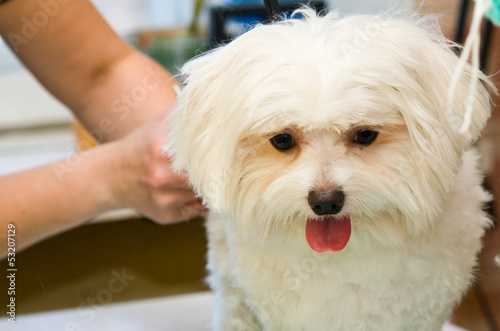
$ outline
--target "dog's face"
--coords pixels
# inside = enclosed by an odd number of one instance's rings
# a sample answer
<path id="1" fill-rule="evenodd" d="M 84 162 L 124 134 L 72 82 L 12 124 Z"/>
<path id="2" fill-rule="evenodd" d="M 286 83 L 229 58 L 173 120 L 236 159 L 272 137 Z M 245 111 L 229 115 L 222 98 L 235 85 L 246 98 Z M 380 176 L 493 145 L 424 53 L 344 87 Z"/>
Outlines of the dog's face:
<path id="1" fill-rule="evenodd" d="M 204 198 L 210 209 L 238 223 L 245 234 L 258 240 L 271 240 L 279 238 L 306 243 L 316 251 L 338 251 L 345 247 L 352 236 L 364 234 L 388 246 L 400 245 L 406 236 L 419 234 L 428 229 L 440 211 L 461 164 L 461 155 L 478 137 L 489 115 L 488 95 L 481 83 L 475 94 L 475 107 L 470 128 L 465 134 L 459 134 L 456 129 L 463 115 L 472 68 L 468 67 L 459 84 L 453 114 L 446 111 L 447 89 L 458 60 L 444 40 L 409 23 L 368 16 L 362 16 L 336 20 L 333 13 L 319 19 L 310 11 L 304 11 L 308 19 L 257 27 L 228 45 L 189 63 L 184 68 L 187 79 L 174 116 L 171 141 L 175 168 L 187 171 L 195 188 Z"/>

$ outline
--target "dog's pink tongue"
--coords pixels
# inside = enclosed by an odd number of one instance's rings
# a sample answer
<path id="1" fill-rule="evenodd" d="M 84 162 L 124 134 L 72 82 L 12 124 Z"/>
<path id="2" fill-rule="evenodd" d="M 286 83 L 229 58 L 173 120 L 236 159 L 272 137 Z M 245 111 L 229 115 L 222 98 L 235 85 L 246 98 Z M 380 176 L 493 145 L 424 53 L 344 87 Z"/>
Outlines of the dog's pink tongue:
<path id="1" fill-rule="evenodd" d="M 316 252 L 333 251 L 340 251 L 346 246 L 350 238 L 351 232 L 351 222 L 349 216 L 341 219 L 327 218 L 319 220 L 309 219 L 307 220 L 306 229 L 306 238 L 311 248 Z"/>

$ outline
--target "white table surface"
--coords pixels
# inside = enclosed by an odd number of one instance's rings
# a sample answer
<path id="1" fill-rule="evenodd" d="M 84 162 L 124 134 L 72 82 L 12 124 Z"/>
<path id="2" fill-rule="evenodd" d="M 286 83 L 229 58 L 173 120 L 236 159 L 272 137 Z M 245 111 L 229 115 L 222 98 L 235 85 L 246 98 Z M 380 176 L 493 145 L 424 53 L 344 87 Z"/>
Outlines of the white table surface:
<path id="1" fill-rule="evenodd" d="M 0 319 L 0 330 L 37 331 L 201 331 L 208 330 L 212 314 L 212 303 L 213 297 L 211 291 L 198 293 L 135 301 L 98 306 L 88 306 L 77 308 L 16 316 L 16 324 L 9 323 L 6 318 Z M 448 323 L 443 326 L 443 331 L 468 331 Z"/>
<path id="2" fill-rule="evenodd" d="M 16 316 L 16 323 L 12 324 L 5 318 L 0 319 L 0 330 L 37 331 L 200 331 L 209 330 L 208 326 L 212 315 L 212 295 L 209 291 L 198 293 L 135 301 L 91 307 L 87 306 L 78 308 Z"/>

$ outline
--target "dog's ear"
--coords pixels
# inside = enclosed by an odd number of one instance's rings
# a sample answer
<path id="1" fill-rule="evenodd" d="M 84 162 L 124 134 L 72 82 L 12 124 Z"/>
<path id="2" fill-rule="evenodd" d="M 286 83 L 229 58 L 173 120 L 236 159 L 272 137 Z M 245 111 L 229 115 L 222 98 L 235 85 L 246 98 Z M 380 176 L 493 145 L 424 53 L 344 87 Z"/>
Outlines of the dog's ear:
<path id="1" fill-rule="evenodd" d="M 216 211 L 227 203 L 227 197 L 232 190 L 226 186 L 231 184 L 230 175 L 232 171 L 231 166 L 232 152 L 238 139 L 238 131 L 237 120 L 234 115 L 221 100 L 226 92 L 232 88 L 225 79 L 220 79 L 228 69 L 223 63 L 223 49 L 219 49 L 192 60 L 185 65 L 182 70 L 184 77 L 184 86 L 178 97 L 178 103 L 173 115 L 169 141 L 167 148 L 173 159 L 173 167 L 178 171 L 186 171 L 195 190 L 200 194 L 211 209 Z"/>
<path id="2" fill-rule="evenodd" d="M 450 43 L 441 36 L 434 35 L 430 40 L 434 44 L 422 48 L 420 62 L 425 64 L 426 70 L 417 69 L 413 70 L 414 75 L 427 97 L 427 108 L 433 118 L 438 121 L 443 131 L 440 135 L 445 135 L 454 141 L 456 150 L 465 150 L 473 144 L 480 136 L 481 132 L 490 116 L 491 111 L 488 87 L 494 88 L 488 78 L 479 69 L 475 68 L 468 62 L 463 63 L 455 53 L 456 45 Z M 469 114 L 471 119 L 469 125 L 462 126 Z M 450 94 L 450 87 L 456 82 L 455 92 Z M 467 115 L 468 105 L 473 107 Z"/>
<path id="3" fill-rule="evenodd" d="M 394 74 L 385 80 L 392 88 L 386 93 L 403 117 L 411 142 L 407 150 L 408 161 L 414 173 L 409 177 L 415 180 L 410 186 L 421 188 L 415 195 L 415 201 L 419 201 L 421 207 L 408 219 L 419 219 L 419 226 L 430 223 L 435 218 L 439 202 L 432 209 L 428 202 L 432 200 L 438 202 L 446 198 L 449 190 L 456 181 L 456 176 L 463 161 L 462 157 L 464 153 L 479 137 L 490 115 L 489 95 L 486 87 L 489 83 L 487 77 L 481 73 L 473 74 L 476 69 L 467 63 L 458 81 L 456 92 L 452 99 L 448 98 L 448 90 L 455 72 L 459 66 L 460 60 L 453 51 L 454 46 L 441 35 L 405 22 L 386 22 L 386 32 L 379 37 L 399 46 L 390 51 L 388 46 L 380 50 L 381 56 L 372 60 L 376 68 L 391 68 Z M 465 117 L 469 97 L 473 99 L 473 107 L 470 124 L 464 133 L 459 131 Z M 474 77 L 479 81 L 472 85 Z M 449 99 L 453 107 L 447 107 Z"/>
<path id="4" fill-rule="evenodd" d="M 448 68 L 448 76 L 450 78 L 446 86 L 448 90 L 444 91 L 446 96 L 446 116 L 447 122 L 462 144 L 464 148 L 468 148 L 472 144 L 479 138 L 484 127 L 491 113 L 490 100 L 488 88 L 494 89 L 494 87 L 488 78 L 479 69 L 474 67 L 467 62 L 463 63 L 458 57 L 454 57 L 453 66 Z M 443 63 L 444 67 L 448 63 Z"/>

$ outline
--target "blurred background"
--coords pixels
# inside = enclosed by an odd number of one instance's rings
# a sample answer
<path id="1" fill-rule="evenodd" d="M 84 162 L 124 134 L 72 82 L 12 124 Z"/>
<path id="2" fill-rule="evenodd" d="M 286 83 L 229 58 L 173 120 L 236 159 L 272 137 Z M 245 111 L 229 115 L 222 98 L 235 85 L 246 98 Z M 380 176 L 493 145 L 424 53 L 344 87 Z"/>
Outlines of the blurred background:
<path id="1" fill-rule="evenodd" d="M 63 330 L 74 321 L 80 330 L 157 330 L 153 326 L 144 327 L 146 319 L 159 319 L 158 330 L 175 330 L 175 320 L 187 315 L 193 324 L 210 318 L 210 298 L 206 296 L 177 296 L 189 293 L 204 293 L 207 289 L 203 282 L 206 244 L 202 220 L 198 219 L 183 224 L 160 226 L 143 219 L 133 211 L 125 210 L 103 215 L 89 224 L 44 241 L 18 254 L 17 313 L 33 323 L 17 330 L 55 330 L 54 325 Z M 94 4 L 115 30 L 132 45 L 155 59 L 175 74 L 186 60 L 235 35 L 262 17 L 257 9 L 253 15 L 229 15 L 223 8 L 263 9 L 263 1 L 111 0 L 92 0 Z M 85 134 L 62 104 L 48 94 L 14 56 L 0 38 L 0 156 L 0 176 L 34 167 L 71 156 L 88 143 L 89 136 Z M 494 257 L 500 253 L 500 234 L 497 228 L 488 233 L 479 271 L 479 279 L 455 314 L 454 322 L 470 331 L 498 331 L 500 324 L 500 268 L 494 265 Z M 473 1 L 451 0 L 330 0 L 318 5 L 337 10 L 343 15 L 356 13 L 411 12 L 416 9 L 425 14 L 437 14 L 444 34 L 452 40 L 466 35 Z M 479 145 L 483 153 L 483 165 L 489 185 L 495 196 L 500 195 L 500 127 L 497 107 Z M 485 72 L 492 75 L 500 70 L 500 29 L 491 26 L 485 31 L 489 47 L 484 47 Z M 104 306 L 110 307 L 119 303 L 135 307 L 137 315 L 116 315 L 100 313 Z M 111 292 L 110 284 L 113 279 L 123 280 L 121 291 Z M 7 302 L 6 291 L 1 290 L 0 302 Z M 283 7 L 296 2 L 283 0 L 279 2 Z M 56 324 L 43 324 L 45 315 Z M 170 328 L 165 328 L 165 320 L 173 321 Z M 8 288 L 3 276 L 0 288 Z M 497 74 L 494 79 L 499 88 L 499 79 Z M 157 312 L 158 303 L 164 308 Z M 142 308 L 133 305 L 142 302 Z M 167 301 L 142 301 L 163 299 Z M 213 8 L 219 8 L 216 16 Z M 184 319 L 178 323 L 190 323 Z"/>

